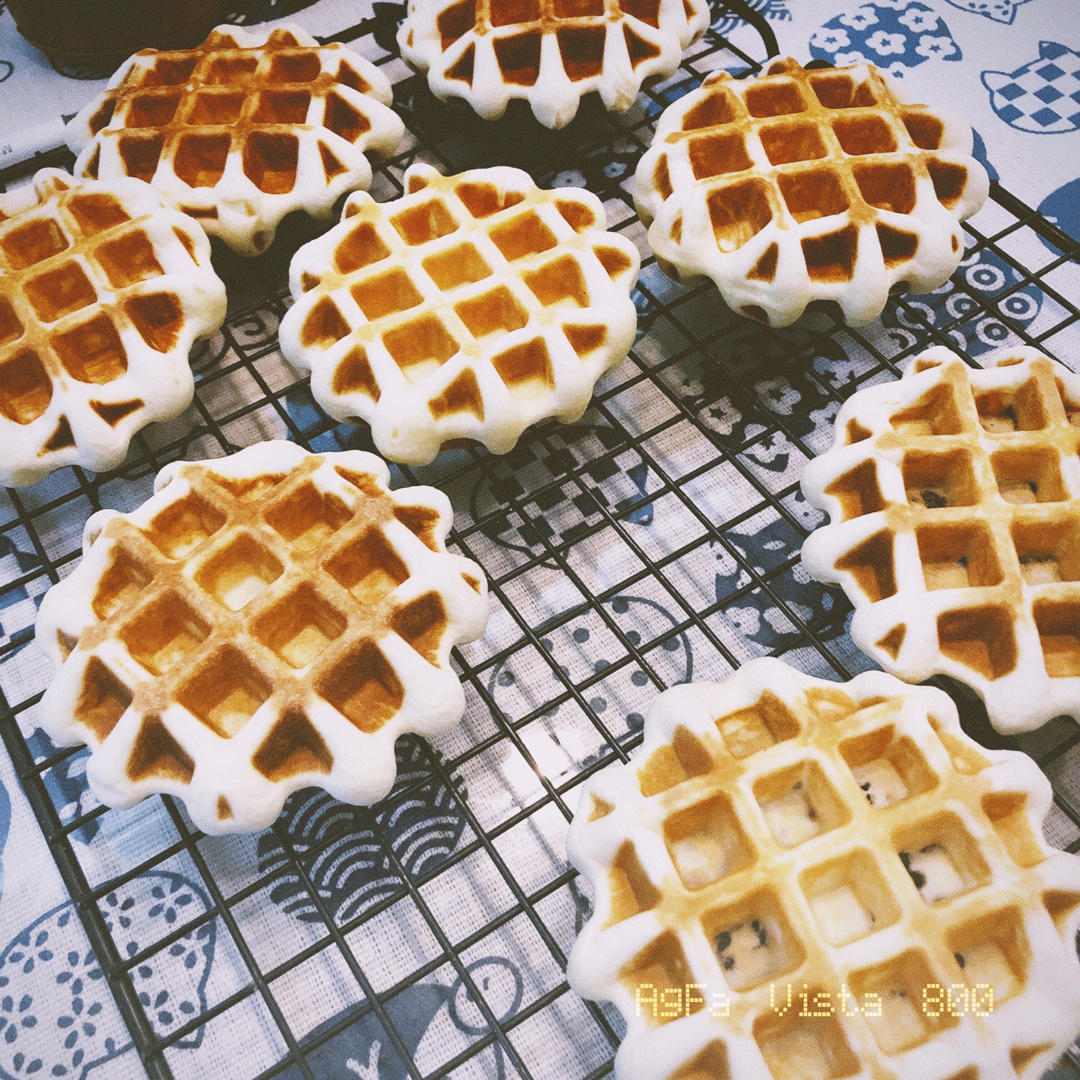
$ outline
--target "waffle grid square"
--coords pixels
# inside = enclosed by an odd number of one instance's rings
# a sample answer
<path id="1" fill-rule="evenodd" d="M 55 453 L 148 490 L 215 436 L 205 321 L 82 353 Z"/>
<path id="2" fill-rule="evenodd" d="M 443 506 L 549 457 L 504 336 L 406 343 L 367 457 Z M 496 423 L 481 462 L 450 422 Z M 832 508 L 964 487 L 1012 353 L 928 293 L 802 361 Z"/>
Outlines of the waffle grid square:
<path id="1" fill-rule="evenodd" d="M 64 465 L 79 464 L 99 472 L 122 462 L 133 434 L 151 421 L 173 418 L 191 403 L 194 385 L 187 357 L 194 339 L 214 332 L 225 318 L 225 288 L 211 268 L 209 245 L 197 223 L 166 207 L 148 185 L 128 179 L 111 182 L 78 181 L 59 170 L 40 170 L 31 187 L 0 196 L 0 484 L 25 487 Z"/>
<path id="2" fill-rule="evenodd" d="M 103 94 L 76 115 L 69 128 L 69 144 L 77 156 L 76 173 L 91 177 L 135 176 L 148 182 L 183 211 L 199 219 L 206 230 L 243 254 L 257 254 L 270 245 L 280 220 L 294 209 L 325 218 L 342 192 L 370 185 L 372 173 L 364 152 L 391 153 L 404 134 L 403 123 L 389 107 L 392 95 L 388 80 L 376 67 L 337 42 L 323 45 L 297 26 L 253 29 L 220 26 L 196 49 L 161 52 L 146 49 L 132 56 L 113 76 Z"/>
<path id="3" fill-rule="evenodd" d="M 387 491 L 388 469 L 378 458 L 358 451 L 312 456 L 294 444 L 270 441 L 213 462 L 169 464 L 157 477 L 155 495 L 130 515 L 101 510 L 87 522 L 82 563 L 46 595 L 38 616 L 37 641 L 60 668 L 43 701 L 42 722 L 61 743 L 87 742 L 94 752 L 86 770 L 97 795 L 109 805 L 126 806 L 155 791 L 184 798 L 194 821 L 207 832 L 250 831 L 269 825 L 292 790 L 317 784 L 349 803 L 371 803 L 387 793 L 395 776 L 394 740 L 404 732 L 438 733 L 460 719 L 465 697 L 448 659 L 452 645 L 478 637 L 486 618 L 486 587 L 481 569 L 444 548 L 451 512 L 445 496 L 430 487 Z"/>
<path id="4" fill-rule="evenodd" d="M 661 266 L 679 278 L 709 276 L 733 310 L 776 327 L 791 324 L 814 302 L 834 304 L 849 325 L 864 326 L 881 313 L 891 291 L 929 292 L 941 285 L 958 266 L 964 251 L 960 222 L 980 208 L 988 192 L 987 174 L 971 155 L 973 136 L 968 125 L 928 106 L 911 104 L 891 77 L 866 64 L 826 71 L 805 70 L 794 60 L 782 58 L 756 79 L 734 80 L 726 71 L 709 75 L 700 87 L 668 107 L 659 119 L 653 143 L 640 160 L 634 179 L 634 199 Z"/>
<path id="5" fill-rule="evenodd" d="M 634 103 L 646 78 L 669 76 L 677 67 L 684 51 L 708 26 L 709 8 L 699 0 L 411 0 L 397 38 L 403 57 L 420 72 L 426 72 L 432 92 L 439 98 L 461 97 L 484 119 L 498 119 L 513 98 L 527 101 L 537 119 L 547 127 L 560 128 L 575 118 L 582 96 L 596 90 L 607 109 L 622 112 Z"/>
<path id="6" fill-rule="evenodd" d="M 663 693 L 646 717 L 644 744 L 629 763 L 611 765 L 586 783 L 568 835 L 568 852 L 595 892 L 594 911 L 571 952 L 568 978 L 583 996 L 614 1001 L 629 1026 L 615 1061 L 618 1080 L 787 1080 L 792 1076 L 881 1078 L 1038 1077 L 1072 1038 L 1080 1018 L 1080 966 L 1072 945 L 1080 920 L 1080 859 L 1050 849 L 1040 831 L 1052 794 L 1032 760 L 1014 751 L 985 751 L 962 733 L 952 701 L 938 689 L 908 687 L 887 674 L 870 671 L 843 685 L 808 677 L 773 658 L 745 664 L 723 684 L 688 684 Z"/>
<path id="7" fill-rule="evenodd" d="M 626 356 L 636 329 L 636 312 L 630 294 L 640 261 L 636 247 L 624 236 L 604 231 L 604 212 L 598 198 L 581 189 L 540 190 L 522 171 L 501 166 L 444 177 L 429 165 L 415 164 L 406 172 L 404 196 L 380 205 L 362 192 L 349 197 L 341 224 L 297 252 L 289 272 L 295 303 L 280 324 L 281 351 L 295 365 L 312 370 L 312 395 L 332 417 L 369 421 L 376 447 L 388 458 L 413 464 L 427 464 L 448 441 L 477 440 L 496 453 L 509 452 L 527 426 L 552 416 L 566 422 L 578 419 L 587 407 L 597 379 Z"/>
<path id="8" fill-rule="evenodd" d="M 1002 349 L 983 358 L 985 370 L 972 369 L 948 349 L 934 348 L 915 358 L 899 382 L 862 389 L 846 401 L 838 414 L 835 446 L 809 464 L 802 482 L 807 500 L 828 512 L 831 521 L 807 538 L 802 561 L 813 576 L 841 584 L 856 609 L 850 632 L 859 647 L 889 672 L 916 683 L 940 672 L 969 684 L 983 697 L 992 723 L 1004 732 L 1032 730 L 1059 714 L 1076 715 L 1080 704 L 1080 376 L 1028 347 Z"/>

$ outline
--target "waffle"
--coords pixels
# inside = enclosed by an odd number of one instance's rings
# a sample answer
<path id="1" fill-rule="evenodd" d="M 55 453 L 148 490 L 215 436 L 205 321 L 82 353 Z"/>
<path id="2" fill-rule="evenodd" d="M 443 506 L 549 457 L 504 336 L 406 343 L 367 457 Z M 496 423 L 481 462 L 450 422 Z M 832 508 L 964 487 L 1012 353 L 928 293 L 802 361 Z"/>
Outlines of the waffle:
<path id="1" fill-rule="evenodd" d="M 1080 923 L 1080 859 L 1046 846 L 1039 825 L 1052 804 L 1049 784 L 1030 759 L 1017 751 L 984 751 L 962 733 L 952 701 L 938 689 L 906 686 L 883 672 L 865 672 L 845 685 L 810 678 L 769 657 L 749 662 L 722 684 L 687 684 L 662 693 L 645 720 L 644 744 L 627 764 L 614 764 L 588 780 L 566 840 L 570 858 L 591 883 L 596 904 L 569 957 L 569 982 L 583 996 L 614 1001 L 628 1027 L 614 1064 L 618 1080 L 1008 1080 L 1037 1080 L 1080 1028 L 1080 971 L 1073 940 Z"/>
<path id="2" fill-rule="evenodd" d="M 789 325 L 815 301 L 835 311 L 851 326 L 865 325 L 880 314 L 891 291 L 928 292 L 942 285 L 963 258 L 963 238 L 959 223 L 980 208 L 988 192 L 988 176 L 971 155 L 973 139 L 969 126 L 925 105 L 907 104 L 891 78 L 866 63 L 834 70 L 804 70 L 794 59 L 775 60 L 764 76 L 737 82 L 724 71 L 708 76 L 700 88 L 675 102 L 660 116 L 653 144 L 640 160 L 634 180 L 634 198 L 660 266 L 680 279 L 706 276 L 713 281 L 732 310 L 775 327 Z"/>
<path id="3" fill-rule="evenodd" d="M 153 496 L 130 515 L 101 510 L 86 522 L 83 560 L 71 575 L 47 592 L 38 614 L 37 642 L 59 668 L 41 703 L 41 724 L 60 744 L 86 742 L 92 750 L 86 774 L 98 798 L 120 808 L 158 791 L 183 798 L 194 822 L 208 833 L 254 831 L 272 823 L 289 792 L 317 785 L 345 802 L 369 804 L 387 794 L 395 775 L 394 741 L 402 732 L 439 733 L 458 721 L 465 697 L 448 658 L 452 645 L 479 637 L 487 618 L 486 583 L 478 565 L 445 551 L 452 510 L 445 496 L 427 486 L 387 491 L 388 468 L 377 457 L 358 451 L 312 455 L 290 442 L 265 442 L 213 462 L 168 464 L 158 475 Z"/>
<path id="4" fill-rule="evenodd" d="M 24 487 L 65 465 L 78 464 L 100 472 L 123 461 L 133 434 L 150 422 L 174 417 L 192 401 L 194 380 L 187 360 L 193 339 L 214 333 L 225 317 L 225 287 L 211 269 L 209 243 L 197 223 L 166 207 L 152 189 L 139 180 L 81 181 L 51 168 L 37 173 L 34 184 L 0 196 L 0 483 Z"/>
<path id="5" fill-rule="evenodd" d="M 582 96 L 595 90 L 608 110 L 625 111 L 634 103 L 646 78 L 668 76 L 678 67 L 684 50 L 706 29 L 710 18 L 706 0 L 410 0 L 397 38 L 403 58 L 427 76 L 432 92 L 441 99 L 461 97 L 484 119 L 500 118 L 513 98 L 526 100 L 539 122 L 550 128 L 560 128 L 575 118 Z"/>
<path id="6" fill-rule="evenodd" d="M 448 177 L 421 163 L 405 173 L 405 195 L 381 205 L 362 192 L 349 197 L 341 224 L 302 248 L 291 261 L 290 284 L 296 302 L 279 327 L 282 352 L 295 365 L 312 371 L 312 395 L 333 418 L 370 422 L 375 445 L 386 458 L 411 464 L 429 463 L 445 443 L 474 439 L 498 454 L 510 451 L 525 428 L 547 416 L 574 422 L 586 411 L 597 379 L 626 356 L 636 330 L 636 311 L 630 296 L 640 262 L 637 249 L 626 237 L 604 231 L 604 210 L 597 197 L 582 189 L 539 190 L 525 172 L 507 167 L 479 169 Z"/>
<path id="7" fill-rule="evenodd" d="M 1059 714 L 1080 715 L 1080 377 L 1035 351 L 1021 346 L 981 357 L 985 370 L 972 369 L 946 348 L 934 348 L 915 359 L 898 382 L 865 388 L 851 397 L 838 413 L 836 445 L 808 465 L 802 481 L 807 500 L 827 511 L 832 521 L 807 539 L 801 557 L 812 576 L 840 584 L 856 609 L 850 632 L 859 647 L 889 672 L 916 683 L 940 672 L 968 684 L 984 698 L 991 723 L 1003 733 L 1031 730 Z"/>
<path id="8" fill-rule="evenodd" d="M 371 169 L 364 151 L 393 152 L 403 135 L 403 123 L 388 107 L 392 94 L 387 78 L 371 64 L 339 43 L 321 44 L 297 26 L 252 29 L 224 26 L 213 31 L 202 45 L 190 50 L 139 51 L 119 68 L 103 93 L 76 116 L 68 128 L 69 145 L 78 156 L 74 170 L 81 175 L 106 179 L 130 175 L 149 182 L 180 209 L 200 220 L 207 231 L 244 255 L 255 255 L 270 245 L 281 218 L 295 209 L 326 218 L 341 193 L 371 184 Z"/>

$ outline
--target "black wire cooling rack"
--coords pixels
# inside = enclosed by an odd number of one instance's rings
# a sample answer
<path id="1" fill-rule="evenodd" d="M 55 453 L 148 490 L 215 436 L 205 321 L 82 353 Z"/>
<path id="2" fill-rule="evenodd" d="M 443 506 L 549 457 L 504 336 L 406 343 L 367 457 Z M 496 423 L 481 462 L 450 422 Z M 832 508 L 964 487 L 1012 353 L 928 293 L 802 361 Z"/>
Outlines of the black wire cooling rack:
<path id="1" fill-rule="evenodd" d="M 130 818 L 96 805 L 76 776 L 85 751 L 55 749 L 32 720 L 45 676 L 4 679 L 0 734 L 148 1077 L 517 1077 L 527 1079 L 606 1076 L 623 1028 L 613 1009 L 579 1002 L 564 982 L 565 956 L 587 908 L 561 842 L 580 782 L 639 742 L 642 712 L 663 687 L 691 678 L 718 678 L 753 655 L 778 654 L 811 673 L 847 679 L 866 664 L 846 634 L 850 608 L 840 591 L 814 583 L 800 570 L 799 545 L 819 519 L 797 491 L 803 462 L 829 445 L 836 407 L 858 387 L 897 376 L 908 357 L 935 343 L 961 349 L 974 362 L 991 346 L 1026 341 L 1075 368 L 1080 302 L 1075 242 L 995 182 L 988 205 L 967 228 L 967 257 L 952 281 L 932 296 L 892 301 L 880 322 L 859 333 L 818 312 L 787 331 L 770 331 L 729 313 L 709 286 L 677 287 L 646 257 L 636 294 L 641 332 L 629 361 L 602 381 L 591 409 L 579 424 L 539 426 L 506 458 L 456 451 L 427 469 L 399 469 L 398 482 L 435 483 L 450 495 L 457 514 L 450 546 L 481 563 L 490 580 L 493 614 L 486 639 L 455 654 L 469 700 L 461 731 L 430 744 L 409 737 L 399 743 L 399 780 L 390 798 L 370 810 L 343 807 L 318 794 L 298 792 L 275 827 L 249 843 L 203 837 L 170 799 L 154 799 Z M 276 341 L 290 253 L 318 227 L 290 221 L 269 254 L 254 261 L 215 252 L 231 294 L 226 328 L 196 351 L 197 396 L 185 417 L 140 433 L 123 468 L 100 476 L 74 469 L 0 502 L 0 544 L 16 556 L 0 589 L 0 611 L 37 596 L 72 568 L 85 516 L 104 505 L 128 510 L 146 498 L 153 475 L 167 461 L 222 455 L 261 438 L 286 437 L 317 450 L 370 446 L 366 431 L 335 425 L 312 404 L 305 382 L 282 363 Z M 777 48 L 761 16 L 733 1 L 713 3 L 713 25 L 672 79 L 651 88 L 629 113 L 615 116 L 589 101 L 568 129 L 548 133 L 517 113 L 493 125 L 435 100 L 396 56 L 392 36 L 400 9 L 388 4 L 339 37 L 386 68 L 410 133 L 405 151 L 378 166 L 372 192 L 380 201 L 400 194 L 402 171 L 416 159 L 449 171 L 495 163 L 525 167 L 542 186 L 582 182 L 604 199 L 610 224 L 648 250 L 626 189 L 661 108 L 717 67 L 753 74 Z M 972 694 L 942 683 L 958 702 L 966 729 L 985 744 L 1027 749 L 1052 780 L 1056 797 L 1047 832 L 1058 846 L 1080 850 L 1080 729 L 1065 718 L 1021 739 L 996 736 Z M 205 974 L 178 1011 L 148 991 L 152 972 L 208 953 L 228 953 L 232 975 L 211 996 Z M 138 888 L 159 899 L 149 938 L 128 939 L 120 929 Z M 0 644 L 0 670 L 30 667 L 30 619 Z M 142 831 L 140 844 L 113 843 L 102 857 L 94 837 Z M 398 947 L 396 934 L 406 920 L 424 947 Z M 1054 1076 L 1080 1078 L 1078 1055 L 1062 1062 Z M 271 931 L 260 919 L 271 909 L 285 921 Z M 69 161 L 59 151 L 36 164 Z"/>

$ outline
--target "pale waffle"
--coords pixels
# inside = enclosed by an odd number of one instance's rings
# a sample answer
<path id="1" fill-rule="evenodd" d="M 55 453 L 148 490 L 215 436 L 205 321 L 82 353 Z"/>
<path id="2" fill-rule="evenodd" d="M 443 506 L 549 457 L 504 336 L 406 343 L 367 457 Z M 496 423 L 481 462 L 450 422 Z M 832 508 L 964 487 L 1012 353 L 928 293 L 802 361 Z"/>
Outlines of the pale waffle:
<path id="1" fill-rule="evenodd" d="M 323 45 L 297 26 L 269 28 L 218 27 L 195 49 L 166 51 L 143 50 L 131 57 L 112 77 L 106 90 L 75 117 L 68 129 L 69 145 L 77 154 L 76 173 L 104 179 L 130 175 L 151 183 L 180 209 L 200 219 L 206 231 L 242 254 L 255 255 L 270 245 L 281 218 L 295 209 L 326 218 L 341 193 L 370 185 L 372 173 L 365 152 L 392 153 L 405 129 L 390 107 L 390 82 L 376 67 L 337 42 Z"/>
<path id="2" fill-rule="evenodd" d="M 700 88 L 670 105 L 659 118 L 653 144 L 638 162 L 633 195 L 660 265 L 678 278 L 710 277 L 731 309 L 772 326 L 788 326 L 812 304 L 827 305 L 852 326 L 864 325 L 880 315 L 891 291 L 928 292 L 943 284 L 961 261 L 964 244 L 959 222 L 977 211 L 989 193 L 987 173 L 971 155 L 973 136 L 968 125 L 926 105 L 908 104 L 898 85 L 886 74 L 865 63 L 839 69 L 805 70 L 794 60 L 782 58 L 756 79 L 734 80 L 725 71 L 709 75 Z"/>
<path id="3" fill-rule="evenodd" d="M 513 98 L 527 101 L 538 121 L 550 128 L 560 128 L 574 119 L 583 95 L 596 91 L 607 110 L 624 111 L 633 104 L 647 78 L 668 76 L 678 67 L 684 50 L 707 28 L 710 13 L 706 0 L 410 0 L 397 38 L 403 58 L 426 74 L 433 93 L 440 98 L 461 97 L 484 119 L 500 118 Z"/>
<path id="4" fill-rule="evenodd" d="M 375 445 L 388 459 L 413 464 L 427 464 L 446 443 L 471 439 L 500 454 L 511 450 L 526 427 L 549 416 L 572 422 L 584 414 L 598 378 L 625 357 L 634 337 L 637 315 L 630 295 L 640 263 L 637 248 L 626 237 L 605 231 L 604 207 L 591 192 L 575 188 L 539 190 L 525 172 L 507 167 L 478 169 L 445 178 L 429 165 L 415 164 L 404 174 L 405 195 L 378 205 L 365 192 L 349 196 L 341 224 L 299 250 L 292 262 L 289 282 L 296 302 L 280 324 L 281 351 L 295 365 L 310 369 L 313 398 L 334 418 L 370 422 Z"/>
<path id="5" fill-rule="evenodd" d="M 76 464 L 98 471 L 121 464 L 133 435 L 149 422 L 174 417 L 191 403 L 194 383 L 188 357 L 193 340 L 216 331 L 225 317 L 225 288 L 210 266 L 210 244 L 197 223 L 165 205 L 152 189 L 139 180 L 82 181 L 52 168 L 38 172 L 32 185 L 0 195 L 0 484 L 28 486 L 61 466 Z"/>
<path id="6" fill-rule="evenodd" d="M 37 642 L 59 668 L 41 703 L 40 723 L 61 744 L 86 742 L 92 750 L 86 773 L 95 794 L 109 806 L 127 806 L 154 792 L 183 798 L 196 826 L 213 833 L 257 830 L 272 823 L 290 791 L 314 785 L 349 803 L 370 803 L 387 794 L 395 775 L 394 740 L 405 731 L 435 735 L 458 721 L 464 709 L 464 694 L 450 663 L 450 648 L 482 633 L 487 613 L 485 576 L 477 565 L 445 550 L 452 509 L 443 493 L 426 486 L 387 491 L 388 468 L 378 457 L 358 451 L 312 455 L 291 442 L 262 442 L 218 461 L 168 464 L 157 476 L 154 496 L 130 514 L 100 511 L 87 521 L 82 563 L 44 596 L 37 623 Z"/>
<path id="7" fill-rule="evenodd" d="M 857 645 L 889 672 L 916 683 L 940 672 L 968 684 L 983 697 L 991 723 L 1001 732 L 1029 731 L 1059 714 L 1080 714 L 1080 377 L 1030 348 L 1006 348 L 981 359 L 986 370 L 972 369 L 948 349 L 934 348 L 915 359 L 899 381 L 862 389 L 845 402 L 838 415 L 836 445 L 808 465 L 802 482 L 807 501 L 827 511 L 832 521 L 807 538 L 801 555 L 810 574 L 841 585 L 856 609 L 850 630 Z"/>
<path id="8" fill-rule="evenodd" d="M 1017 751 L 983 751 L 961 731 L 952 700 L 935 688 L 907 686 L 883 672 L 865 672 L 844 685 L 813 679 L 772 658 L 750 661 L 722 684 L 687 684 L 662 693 L 645 720 L 643 745 L 626 764 L 612 764 L 587 782 L 566 840 L 570 857 L 593 887 L 594 909 L 568 959 L 570 984 L 583 996 L 614 1001 L 628 1027 L 614 1064 L 618 1080 L 1037 1080 L 1080 1029 L 1080 972 L 1074 938 L 1080 923 L 1080 859 L 1047 846 L 1039 828 L 1052 803 L 1049 783 L 1030 759 Z"/>

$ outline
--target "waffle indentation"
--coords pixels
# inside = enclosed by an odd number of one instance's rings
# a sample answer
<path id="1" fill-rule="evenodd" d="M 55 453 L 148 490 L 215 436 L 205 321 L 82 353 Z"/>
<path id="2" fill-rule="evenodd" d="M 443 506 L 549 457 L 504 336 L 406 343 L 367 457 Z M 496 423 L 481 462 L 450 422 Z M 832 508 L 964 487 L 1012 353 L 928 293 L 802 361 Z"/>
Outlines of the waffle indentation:
<path id="1" fill-rule="evenodd" d="M 126 686 L 96 655 L 88 661 L 74 709 L 74 717 L 78 723 L 82 724 L 100 740 L 104 740 L 112 731 L 132 701 L 132 695 Z"/>
<path id="2" fill-rule="evenodd" d="M 774 889 L 766 888 L 741 899 L 736 903 L 707 911 L 702 918 L 702 926 L 714 949 L 726 982 L 735 990 L 747 990 L 771 980 L 775 981 L 800 966 L 805 956 L 804 948 L 785 915 Z"/>
<path id="3" fill-rule="evenodd" d="M 753 851 L 728 798 L 718 793 L 711 799 L 688 808 L 670 817 L 664 824 L 664 838 L 674 866 L 685 887 L 694 890 L 701 889 L 748 866 L 752 860 Z"/>
<path id="4" fill-rule="evenodd" d="M 705 1004 L 704 1000 L 694 995 L 686 1003 L 686 1012 L 675 1004 L 663 1005 L 665 1001 L 672 1002 L 675 995 L 681 996 L 684 989 L 692 981 L 684 950 L 674 934 L 669 932 L 656 939 L 625 965 L 619 973 L 620 980 L 631 994 L 636 994 L 639 987 L 644 987 L 655 994 L 660 1006 L 653 1011 L 654 1023 L 663 1024 L 701 1010 Z"/>
<path id="5" fill-rule="evenodd" d="M 120 635 L 130 655 L 154 675 L 162 675 L 192 653 L 209 634 L 209 625 L 177 592 L 168 592 L 143 608 L 137 616 L 122 628 Z"/>
<path id="6" fill-rule="evenodd" d="M 1034 607 L 1034 614 L 1047 673 L 1054 678 L 1080 677 L 1080 598 L 1070 601 L 1037 601 Z"/>
<path id="7" fill-rule="evenodd" d="M 964 981 L 982 997 L 982 1006 L 992 999 L 995 1007 L 1020 994 L 1028 980 L 1031 958 L 1031 948 L 1024 929 L 1022 914 L 1018 908 L 1004 908 L 960 925 L 948 935 L 948 945 L 952 949 Z"/>
<path id="8" fill-rule="evenodd" d="M 870 806 L 876 809 L 883 809 L 925 793 L 936 785 L 937 778 L 927 764 L 924 756 L 910 739 L 904 736 L 898 736 L 892 724 L 840 742 L 839 751 Z"/>
<path id="9" fill-rule="evenodd" d="M 283 573 L 284 566 L 272 551 L 265 547 L 249 533 L 242 533 L 220 548 L 196 570 L 195 579 L 203 589 L 228 609 L 236 611 L 248 604 Z"/>
<path id="10" fill-rule="evenodd" d="M 230 644 L 204 661 L 202 668 L 178 693 L 178 701 L 192 714 L 223 738 L 232 738 L 241 730 L 271 693 L 271 683 L 247 658 L 239 648 Z"/>
<path id="11" fill-rule="evenodd" d="M 368 733 L 377 731 L 400 710 L 404 697 L 404 689 L 391 666 L 377 645 L 368 641 L 349 654 L 316 685 L 317 692 L 322 696 L 362 732 Z"/>
<path id="12" fill-rule="evenodd" d="M 49 375 L 36 352 L 28 349 L 17 353 L 0 364 L 0 412 L 11 421 L 21 425 L 30 424 L 46 411 L 52 398 L 53 386 Z"/>
<path id="13" fill-rule="evenodd" d="M 345 632 L 347 619 L 310 584 L 303 584 L 263 613 L 252 625 L 256 637 L 294 669 L 304 668 Z"/>
<path id="14" fill-rule="evenodd" d="M 926 956 L 921 951 L 911 950 L 886 963 L 854 972 L 851 977 L 851 990 L 863 1000 L 867 994 L 874 994 L 881 1005 L 867 1020 L 875 1040 L 884 1054 L 892 1056 L 922 1045 L 932 1039 L 941 1031 L 959 1024 L 959 1016 L 942 1009 L 936 1017 L 922 1007 L 924 988 L 941 984 L 936 978 Z"/>
<path id="15" fill-rule="evenodd" d="M 857 849 L 818 865 L 800 875 L 800 886 L 809 904 L 820 932 L 830 944 L 838 946 L 860 939 L 894 924 L 900 916 L 900 905 L 890 890 L 872 854 L 865 849 Z"/>
<path id="16" fill-rule="evenodd" d="M 799 731 L 799 721 L 778 696 L 766 693 L 755 706 L 722 717 L 715 722 L 729 751 L 737 758 L 743 758 L 757 753 L 773 745 L 795 737 Z"/>
<path id="17" fill-rule="evenodd" d="M 346 589 L 363 602 L 372 605 L 378 604 L 404 581 L 408 572 L 406 566 L 380 530 L 372 529 L 341 549 L 325 565 L 327 572 Z"/>
<path id="18" fill-rule="evenodd" d="M 224 525 L 226 516 L 222 509 L 196 492 L 169 505 L 153 518 L 148 529 L 149 538 L 164 555 L 173 559 L 182 559 L 197 548 Z"/>
<path id="19" fill-rule="evenodd" d="M 846 823 L 850 816 L 816 761 L 809 761 L 796 764 L 761 778 L 754 785 L 754 796 L 775 842 L 782 847 L 793 847 Z"/>
<path id="20" fill-rule="evenodd" d="M 837 1017 L 820 1009 L 821 1015 L 812 1014 L 808 1017 L 788 1013 L 786 995 L 778 998 L 783 1014 L 761 1017 L 754 1023 L 753 1034 L 773 1080 L 783 1080 L 800 1074 L 830 1080 L 857 1075 L 860 1067 L 859 1061 L 847 1042 Z M 811 1003 L 831 1001 L 831 995 L 822 988 L 806 986 L 799 989 Z M 722 1080 L 726 1080 L 727 1073 L 701 1072 L 702 1077 L 720 1076 Z"/>

